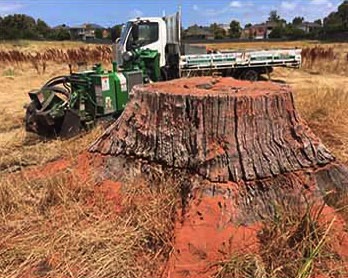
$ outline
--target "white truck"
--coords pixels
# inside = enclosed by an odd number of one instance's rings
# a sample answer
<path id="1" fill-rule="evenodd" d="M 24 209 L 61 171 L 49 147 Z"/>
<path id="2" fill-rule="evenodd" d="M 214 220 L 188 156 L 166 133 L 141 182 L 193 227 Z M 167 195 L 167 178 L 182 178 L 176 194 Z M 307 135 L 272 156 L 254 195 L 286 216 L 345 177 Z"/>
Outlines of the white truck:
<path id="1" fill-rule="evenodd" d="M 283 49 L 226 51 L 214 53 L 207 53 L 206 48 L 191 47 L 191 51 L 187 51 L 181 42 L 181 13 L 179 12 L 171 16 L 163 17 L 149 17 L 143 18 L 139 17 L 128 21 L 123 27 L 120 38 L 116 42 L 116 59 L 119 66 L 122 67 L 124 61 L 130 58 L 132 49 L 137 48 L 155 50 L 160 54 L 159 64 L 161 73 L 161 80 L 168 80 L 187 76 L 213 74 L 218 74 L 224 76 L 231 76 L 236 78 L 254 81 L 258 80 L 261 74 L 272 72 L 274 67 L 284 67 L 299 68 L 301 65 L 301 49 Z M 192 53 L 193 48 L 196 52 Z"/>

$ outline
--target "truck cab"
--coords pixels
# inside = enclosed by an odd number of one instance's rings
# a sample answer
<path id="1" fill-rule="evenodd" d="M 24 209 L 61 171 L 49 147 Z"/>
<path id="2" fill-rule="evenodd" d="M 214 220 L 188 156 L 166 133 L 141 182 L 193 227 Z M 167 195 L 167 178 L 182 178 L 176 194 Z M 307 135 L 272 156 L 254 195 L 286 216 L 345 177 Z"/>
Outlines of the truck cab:
<path id="1" fill-rule="evenodd" d="M 165 64 L 164 50 L 166 45 L 167 36 L 166 31 L 166 24 L 162 18 L 139 18 L 127 22 L 122 31 L 119 43 L 121 48 L 121 53 L 125 53 L 132 50 L 134 48 L 157 50 L 160 54 L 160 66 L 164 66 Z"/>
<path id="2" fill-rule="evenodd" d="M 159 65 L 161 73 L 161 79 L 166 80 L 180 77 L 179 76 L 180 48 L 180 33 L 181 25 L 180 12 L 173 15 L 165 17 L 152 17 L 136 18 L 128 21 L 123 27 L 120 38 L 118 40 L 116 46 L 116 61 L 121 68 L 126 60 L 130 59 L 133 50 L 146 49 L 159 52 Z"/>

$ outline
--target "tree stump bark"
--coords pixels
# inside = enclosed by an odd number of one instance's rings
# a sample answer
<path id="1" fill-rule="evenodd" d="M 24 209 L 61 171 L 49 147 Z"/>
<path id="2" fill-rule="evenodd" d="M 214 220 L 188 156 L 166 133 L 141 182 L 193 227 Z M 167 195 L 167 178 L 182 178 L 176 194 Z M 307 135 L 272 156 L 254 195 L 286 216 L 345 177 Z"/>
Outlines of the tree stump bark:
<path id="1" fill-rule="evenodd" d="M 235 80 L 230 78 L 214 80 L 210 77 L 201 78 L 183 79 L 135 87 L 130 101 L 121 117 L 91 146 L 90 151 L 113 156 L 123 155 L 132 156 L 161 164 L 169 167 L 187 169 L 213 182 L 243 181 L 252 181 L 256 179 L 262 179 L 305 168 L 328 164 L 333 161 L 333 157 L 303 122 L 295 110 L 292 93 L 289 87 L 266 82 L 253 83 Z"/>

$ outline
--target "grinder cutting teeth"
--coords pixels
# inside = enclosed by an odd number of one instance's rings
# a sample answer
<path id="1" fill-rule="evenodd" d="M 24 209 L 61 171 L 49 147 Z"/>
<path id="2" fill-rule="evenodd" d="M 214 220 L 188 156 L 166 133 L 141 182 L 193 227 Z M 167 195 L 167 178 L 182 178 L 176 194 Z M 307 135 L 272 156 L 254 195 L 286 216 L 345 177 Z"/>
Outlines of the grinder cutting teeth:
<path id="1" fill-rule="evenodd" d="M 71 89 L 69 85 L 69 76 L 59 76 L 48 81 L 40 90 L 36 90 L 29 92 L 29 96 L 32 102 L 27 106 L 25 123 L 27 132 L 28 131 L 34 132 L 47 137 L 55 135 L 59 135 L 62 128 L 62 124 L 64 117 L 64 115 L 69 108 L 68 105 L 68 101 L 71 95 Z"/>

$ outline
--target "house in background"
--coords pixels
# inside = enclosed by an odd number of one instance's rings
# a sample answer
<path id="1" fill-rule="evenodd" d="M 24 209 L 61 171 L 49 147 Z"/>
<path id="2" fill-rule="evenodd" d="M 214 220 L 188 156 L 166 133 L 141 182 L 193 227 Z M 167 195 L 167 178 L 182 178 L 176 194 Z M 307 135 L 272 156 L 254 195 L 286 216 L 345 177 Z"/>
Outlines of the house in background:
<path id="1" fill-rule="evenodd" d="M 220 24 L 217 26 L 225 30 L 226 34 L 228 34 L 230 29 L 230 25 L 228 24 Z"/>
<path id="2" fill-rule="evenodd" d="M 101 30 L 102 33 L 105 28 L 99 25 L 90 23 L 86 23 L 81 25 L 75 26 L 70 27 L 69 29 L 71 37 L 74 40 L 82 40 L 86 41 L 87 40 L 91 40 L 96 39 L 96 30 Z"/>
<path id="3" fill-rule="evenodd" d="M 186 31 L 185 29 L 184 35 L 186 39 L 199 40 L 210 40 L 214 39 L 214 35 L 209 29 L 209 27 L 204 27 L 196 25 L 189 27 Z"/>
<path id="4" fill-rule="evenodd" d="M 310 33 L 315 30 L 318 29 L 322 28 L 322 25 L 318 24 L 319 23 L 309 22 L 302 22 L 300 25 L 296 26 L 297 28 L 302 30 L 306 33 Z"/>
<path id="5" fill-rule="evenodd" d="M 242 30 L 241 38 L 244 39 L 268 39 L 269 37 L 269 35 L 272 31 L 278 24 L 279 23 L 267 21 L 266 23 L 256 24 L 246 28 Z"/>

